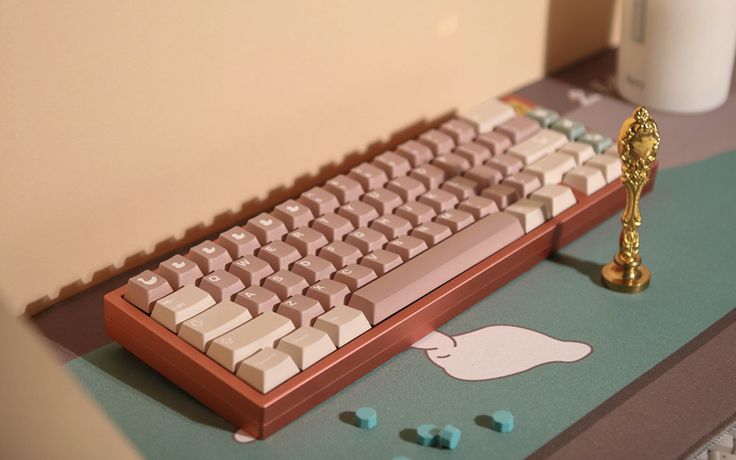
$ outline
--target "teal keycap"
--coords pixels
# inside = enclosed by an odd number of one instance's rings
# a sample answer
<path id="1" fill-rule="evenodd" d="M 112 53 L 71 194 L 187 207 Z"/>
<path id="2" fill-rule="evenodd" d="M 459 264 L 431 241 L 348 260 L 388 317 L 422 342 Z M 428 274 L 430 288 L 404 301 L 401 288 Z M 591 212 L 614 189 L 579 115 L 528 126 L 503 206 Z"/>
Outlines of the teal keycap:
<path id="1" fill-rule="evenodd" d="M 356 412 L 356 425 L 361 428 L 366 429 L 370 429 L 374 428 L 377 424 L 377 414 L 374 408 L 367 407 L 360 407 Z"/>
<path id="2" fill-rule="evenodd" d="M 585 143 L 591 145 L 597 154 L 600 154 L 613 145 L 612 139 L 597 133 L 587 133 L 579 139 L 579 142 Z"/>
<path id="3" fill-rule="evenodd" d="M 544 108 L 540 107 L 537 107 L 524 114 L 528 117 L 533 119 L 539 123 L 543 128 L 547 128 L 555 122 L 559 117 L 558 113 L 549 109 Z"/>
<path id="4" fill-rule="evenodd" d="M 500 410 L 493 412 L 492 417 L 492 426 L 493 430 L 503 433 L 511 432 L 514 428 L 514 419 L 513 415 L 510 411 L 504 410 Z"/>
<path id="5" fill-rule="evenodd" d="M 551 129 L 557 131 L 566 135 L 570 141 L 574 141 L 581 137 L 585 135 L 585 127 L 580 123 L 574 121 L 567 118 L 560 118 L 551 125 Z"/>
<path id="6" fill-rule="evenodd" d="M 440 431 L 435 425 L 431 424 L 422 424 L 417 427 L 417 443 L 423 446 L 436 446 L 438 443 L 440 435 Z"/>
<path id="7" fill-rule="evenodd" d="M 440 434 L 440 443 L 442 447 L 449 449 L 455 449 L 458 445 L 460 441 L 461 435 L 461 430 L 458 428 L 451 425 L 446 425 L 442 430 Z"/>

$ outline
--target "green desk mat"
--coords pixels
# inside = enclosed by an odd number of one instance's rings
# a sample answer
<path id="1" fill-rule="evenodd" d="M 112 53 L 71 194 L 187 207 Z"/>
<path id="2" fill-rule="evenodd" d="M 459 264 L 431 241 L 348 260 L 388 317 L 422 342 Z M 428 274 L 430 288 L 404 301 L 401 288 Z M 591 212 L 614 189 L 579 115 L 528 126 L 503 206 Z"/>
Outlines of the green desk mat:
<path id="1" fill-rule="evenodd" d="M 643 294 L 632 296 L 610 292 L 598 286 L 599 267 L 613 256 L 620 226 L 615 216 L 562 250 L 555 258 L 543 262 L 443 326 L 440 330 L 451 336 L 492 324 L 511 324 L 533 329 L 561 339 L 587 342 L 594 348 L 591 355 L 576 363 L 548 364 L 514 376 L 489 381 L 469 382 L 454 379 L 432 364 L 420 350 L 412 349 L 398 355 L 268 439 L 241 445 L 231 439 L 234 428 L 114 343 L 68 362 L 69 368 L 146 457 L 154 458 L 272 458 L 276 459 L 387 458 L 402 455 L 415 459 L 431 459 L 453 455 L 459 458 L 521 458 L 529 455 L 731 310 L 736 299 L 736 208 L 732 197 L 736 196 L 736 151 L 708 160 L 676 169 L 660 171 L 654 192 L 643 200 L 642 256 L 654 274 L 651 288 Z M 463 430 L 459 448 L 453 452 L 413 444 L 411 430 L 421 423 L 452 424 Z M 379 426 L 370 432 L 345 423 L 345 413 L 362 406 L 372 406 L 379 412 Z M 499 408 L 511 409 L 517 420 L 514 432 L 502 435 L 487 429 L 487 415 Z"/>

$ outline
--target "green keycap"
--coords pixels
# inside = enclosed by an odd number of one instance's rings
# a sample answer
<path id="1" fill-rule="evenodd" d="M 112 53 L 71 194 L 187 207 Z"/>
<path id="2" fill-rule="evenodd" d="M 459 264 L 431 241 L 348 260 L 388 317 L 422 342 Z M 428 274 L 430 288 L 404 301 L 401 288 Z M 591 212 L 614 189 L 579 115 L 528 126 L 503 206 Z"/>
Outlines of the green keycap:
<path id="1" fill-rule="evenodd" d="M 533 119 L 539 123 L 543 128 L 547 128 L 555 122 L 559 117 L 558 113 L 549 109 L 544 108 L 540 107 L 537 107 L 524 114 L 528 117 Z"/>
<path id="2" fill-rule="evenodd" d="M 579 139 L 579 142 L 585 143 L 591 145 L 597 154 L 599 154 L 603 152 L 610 147 L 613 143 L 612 139 L 597 133 L 587 133 Z"/>
<path id="3" fill-rule="evenodd" d="M 566 135 L 570 141 L 574 141 L 581 137 L 585 135 L 585 130 L 584 126 L 580 123 L 574 121 L 567 118 L 560 118 L 551 125 L 551 129 L 559 132 Z"/>

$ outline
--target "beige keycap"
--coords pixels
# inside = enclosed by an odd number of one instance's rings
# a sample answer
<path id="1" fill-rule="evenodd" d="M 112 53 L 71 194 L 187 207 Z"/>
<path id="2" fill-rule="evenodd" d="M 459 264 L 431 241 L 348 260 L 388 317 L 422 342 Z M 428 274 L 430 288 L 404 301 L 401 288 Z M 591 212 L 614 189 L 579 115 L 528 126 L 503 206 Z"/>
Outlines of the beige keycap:
<path id="1" fill-rule="evenodd" d="M 342 283 L 329 279 L 324 279 L 313 285 L 308 288 L 305 295 L 309 297 L 313 298 L 319 302 L 325 310 L 329 309 L 337 305 L 344 304 L 350 292 L 349 288 Z"/>
<path id="2" fill-rule="evenodd" d="M 319 256 L 330 262 L 338 269 L 355 262 L 363 255 L 358 248 L 352 245 L 342 241 L 335 241 L 320 249 L 318 253 Z"/>
<path id="3" fill-rule="evenodd" d="M 444 225 L 434 222 L 429 222 L 418 226 L 411 231 L 411 236 L 424 240 L 427 245 L 431 247 L 451 236 L 452 232 L 450 228 Z"/>
<path id="4" fill-rule="evenodd" d="M 435 189 L 427 192 L 420 196 L 418 201 L 432 207 L 436 213 L 440 213 L 446 210 L 454 208 L 459 202 L 457 196 L 450 192 L 439 189 Z"/>
<path id="5" fill-rule="evenodd" d="M 606 150 L 603 154 L 620 158 L 620 155 L 618 151 L 618 146 L 614 143 L 613 145 Z M 592 145 L 591 148 L 592 150 Z"/>
<path id="6" fill-rule="evenodd" d="M 469 213 L 477 220 L 499 210 L 495 202 L 489 198 L 478 196 L 473 196 L 462 202 L 456 208 Z"/>
<path id="7" fill-rule="evenodd" d="M 269 264 L 275 271 L 279 270 L 286 269 L 294 262 L 301 258 L 301 255 L 297 249 L 290 245 L 282 241 L 277 240 L 267 244 L 260 248 L 257 253 L 258 257 Z"/>
<path id="8" fill-rule="evenodd" d="M 333 213 L 327 213 L 322 216 L 315 219 L 312 225 L 313 229 L 323 233 L 329 242 L 340 240 L 348 233 L 354 229 L 354 227 L 349 219 L 340 215 Z"/>
<path id="9" fill-rule="evenodd" d="M 476 134 L 474 127 L 468 122 L 458 119 L 452 119 L 442 124 L 440 131 L 452 137 L 456 145 L 464 144 L 470 142 L 475 138 Z"/>
<path id="10" fill-rule="evenodd" d="M 222 246 L 207 240 L 189 249 L 187 258 L 191 260 L 197 264 L 202 272 L 206 274 L 219 269 L 224 269 L 228 263 L 232 262 L 232 258 L 226 250 Z"/>
<path id="11" fill-rule="evenodd" d="M 540 130 L 540 126 L 536 121 L 525 116 L 520 115 L 513 118 L 497 127 L 496 131 L 510 138 L 513 144 L 515 144 L 527 139 Z"/>
<path id="12" fill-rule="evenodd" d="M 327 238 L 323 233 L 308 227 L 299 227 L 299 228 L 287 234 L 285 241 L 288 244 L 296 248 L 300 253 L 303 256 L 314 254 L 322 247 L 329 243 L 328 242 Z"/>
<path id="13" fill-rule="evenodd" d="M 572 191 L 569 187 L 561 185 L 545 185 L 530 196 L 531 200 L 539 201 L 543 206 L 544 217 L 547 220 L 558 215 L 576 204 L 576 200 Z"/>
<path id="14" fill-rule="evenodd" d="M 581 165 L 588 160 L 595 156 L 595 152 L 591 145 L 585 143 L 575 142 L 570 142 L 559 149 L 557 153 L 563 153 L 573 157 L 577 166 Z"/>
<path id="15" fill-rule="evenodd" d="M 492 130 L 497 126 L 513 118 L 516 114 L 513 108 L 509 105 L 494 98 L 491 98 L 480 104 L 465 109 L 459 112 L 459 118 L 468 121 L 475 128 L 478 133 L 486 133 Z"/>
<path id="16" fill-rule="evenodd" d="M 275 342 L 295 329 L 291 320 L 273 312 L 267 311 L 248 321 L 242 325 L 215 339 L 211 342 L 207 351 L 207 355 L 231 372 L 235 372 L 237 364 L 255 353 L 261 349 L 275 346 Z"/>
<path id="17" fill-rule="evenodd" d="M 385 188 L 378 188 L 365 194 L 362 201 L 372 206 L 377 210 L 379 215 L 389 214 L 397 207 L 402 204 L 402 199 L 398 194 Z"/>
<path id="18" fill-rule="evenodd" d="M 386 250 L 397 254 L 405 261 L 409 260 L 427 249 L 428 247 L 427 243 L 423 240 L 416 237 L 406 235 L 397 238 L 386 245 Z"/>
<path id="19" fill-rule="evenodd" d="M 299 370 L 296 364 L 288 354 L 271 348 L 264 348 L 249 358 L 243 361 L 238 368 L 237 376 L 259 391 L 265 394 L 295 375 L 298 374 Z"/>
<path id="20" fill-rule="evenodd" d="M 345 242 L 356 247 L 364 254 L 366 254 L 375 250 L 382 248 L 388 241 L 384 234 L 375 230 L 365 227 L 361 227 L 350 233 L 345 237 Z"/>
<path id="21" fill-rule="evenodd" d="M 399 145 L 395 152 L 408 160 L 413 168 L 429 162 L 433 157 L 432 151 L 425 145 L 413 140 L 410 140 Z"/>
<path id="22" fill-rule="evenodd" d="M 464 157 L 453 153 L 450 153 L 436 157 L 432 162 L 432 165 L 441 169 L 445 172 L 445 177 L 453 177 L 461 174 L 470 169 L 471 163 Z"/>
<path id="23" fill-rule="evenodd" d="M 336 348 L 329 336 L 324 332 L 309 326 L 302 326 L 280 340 L 277 346 L 277 350 L 289 354 L 296 364 L 302 370 L 306 369 L 334 351 Z"/>
<path id="24" fill-rule="evenodd" d="M 485 146 L 481 144 L 471 142 L 458 146 L 453 153 L 464 158 L 469 162 L 471 166 L 479 166 L 492 157 L 490 150 Z"/>
<path id="25" fill-rule="evenodd" d="M 413 227 L 429 221 L 435 217 L 436 213 L 432 207 L 426 204 L 415 201 L 411 201 L 398 207 L 395 212 L 396 215 L 409 221 Z"/>
<path id="26" fill-rule="evenodd" d="M 384 234 L 389 240 L 407 234 L 411 229 L 411 225 L 409 221 L 396 215 L 389 214 L 374 220 L 370 225 L 370 228 L 378 231 Z"/>
<path id="27" fill-rule="evenodd" d="M 339 208 L 338 213 L 340 215 L 347 218 L 352 223 L 355 228 L 367 226 L 371 221 L 379 216 L 378 212 L 374 207 L 359 201 L 352 201 Z"/>
<path id="28" fill-rule="evenodd" d="M 330 338 L 338 348 L 343 346 L 370 329 L 370 325 L 362 312 L 344 305 L 338 305 L 322 315 L 318 317 L 314 324 L 314 328 L 327 333 Z"/>
<path id="29" fill-rule="evenodd" d="M 297 201 L 309 208 L 314 216 L 320 216 L 328 212 L 332 212 L 339 206 L 339 202 L 336 196 L 320 187 L 315 187 L 303 193 Z"/>
<path id="30" fill-rule="evenodd" d="M 472 168 L 464 173 L 464 177 L 469 179 L 478 184 L 481 190 L 501 182 L 504 176 L 499 170 L 491 166 L 485 165 L 480 165 Z"/>
<path id="31" fill-rule="evenodd" d="M 280 303 L 275 312 L 291 320 L 296 327 L 307 326 L 311 325 L 315 318 L 320 315 L 325 311 L 319 302 L 313 298 L 302 295 L 297 295 L 289 298 Z"/>
<path id="32" fill-rule="evenodd" d="M 435 156 L 447 154 L 451 152 L 455 146 L 455 143 L 450 136 L 436 129 L 432 129 L 419 136 L 418 141 L 430 148 Z"/>
<path id="33" fill-rule="evenodd" d="M 575 168 L 563 176 L 563 183 L 577 190 L 586 195 L 590 195 L 606 185 L 606 181 L 600 169 L 593 167 L 583 165 Z"/>
<path id="34" fill-rule="evenodd" d="M 507 207 L 515 202 L 520 198 L 516 188 L 507 185 L 497 184 L 482 190 L 481 196 L 491 199 L 495 202 L 499 210 L 503 210 Z"/>
<path id="35" fill-rule="evenodd" d="M 586 162 L 585 166 L 593 167 L 601 171 L 608 184 L 612 183 L 620 177 L 622 172 L 622 167 L 620 158 L 609 155 L 597 155 L 597 156 Z"/>
<path id="36" fill-rule="evenodd" d="M 453 233 L 455 233 L 474 223 L 474 219 L 471 213 L 455 209 L 450 209 L 439 214 L 435 219 L 436 223 L 449 227 Z"/>
<path id="37" fill-rule="evenodd" d="M 262 245 L 279 239 L 288 232 L 285 223 L 268 213 L 262 213 L 257 216 L 248 220 L 245 228 L 257 237 L 259 241 Z"/>
<path id="38" fill-rule="evenodd" d="M 341 204 L 360 199 L 364 192 L 363 187 L 355 180 L 345 175 L 341 174 L 327 181 L 324 187 L 325 190 L 336 196 Z"/>
<path id="39" fill-rule="evenodd" d="M 525 232 L 528 233 L 543 224 L 545 220 L 542 203 L 531 199 L 526 198 L 516 202 L 505 209 L 505 212 L 517 218 L 521 224 Z"/>
<path id="40" fill-rule="evenodd" d="M 510 139 L 508 137 L 496 132 L 489 132 L 480 135 L 476 138 L 475 142 L 480 144 L 488 148 L 493 156 L 504 154 L 512 144 Z"/>
<path id="41" fill-rule="evenodd" d="M 329 278 L 336 270 L 332 263 L 322 258 L 315 255 L 309 255 L 295 263 L 292 267 L 291 271 L 303 277 L 309 284 L 313 284 L 320 280 Z"/>
<path id="42" fill-rule="evenodd" d="M 231 263 L 228 271 L 239 278 L 245 286 L 257 285 L 267 276 L 273 273 L 274 269 L 268 263 L 253 255 L 247 255 Z"/>
<path id="43" fill-rule="evenodd" d="M 368 254 L 361 258 L 359 264 L 372 269 L 379 277 L 403 263 L 401 257 L 397 254 L 383 249 L 379 249 Z"/>
<path id="44" fill-rule="evenodd" d="M 547 129 L 543 129 L 526 140 L 513 146 L 508 150 L 508 154 L 517 157 L 526 165 L 532 164 L 561 147 L 567 143 L 567 137 L 561 133 Z"/>
<path id="45" fill-rule="evenodd" d="M 457 176 L 447 181 L 441 186 L 441 190 L 449 192 L 453 194 L 461 201 L 475 195 L 479 189 L 478 184 L 475 182 L 465 177 Z"/>
<path id="46" fill-rule="evenodd" d="M 254 254 L 255 251 L 260 245 L 255 235 L 238 226 L 235 226 L 220 234 L 216 242 L 227 250 L 233 260 L 249 254 Z"/>
<path id="47" fill-rule="evenodd" d="M 522 160 L 514 156 L 508 154 L 504 154 L 492 158 L 486 162 L 486 165 L 494 168 L 501 172 L 504 177 L 520 172 L 524 165 L 523 164 Z"/>
<path id="48" fill-rule="evenodd" d="M 351 169 L 351 172 L 347 175 L 360 183 L 366 192 L 382 186 L 389 181 L 385 172 L 381 169 L 369 163 L 363 163 Z"/>
<path id="49" fill-rule="evenodd" d="M 520 172 L 506 178 L 501 184 L 507 186 L 514 188 L 519 196 L 523 198 L 527 197 L 542 186 L 541 181 L 537 176 L 526 172 Z"/>
<path id="50" fill-rule="evenodd" d="M 429 190 L 439 187 L 444 180 L 445 176 L 445 172 L 441 169 L 430 164 L 427 164 L 413 169 L 409 174 L 409 176 L 418 180 Z"/>
<path id="51" fill-rule="evenodd" d="M 247 288 L 236 295 L 234 302 L 245 307 L 253 317 L 257 316 L 267 311 L 273 311 L 276 305 L 278 305 L 281 301 L 276 294 L 269 290 L 257 285 L 254 285 Z"/>
<path id="52" fill-rule="evenodd" d="M 407 176 L 402 176 L 391 181 L 387 184 L 386 188 L 398 194 L 401 198 L 403 202 L 413 201 L 420 195 L 426 191 L 426 188 L 422 182 L 415 178 Z"/>
<path id="53" fill-rule="evenodd" d="M 302 277 L 292 272 L 285 270 L 280 270 L 264 279 L 263 287 L 273 292 L 282 300 L 295 295 L 301 294 L 307 289 L 308 285 L 307 281 Z"/>
<path id="54" fill-rule="evenodd" d="M 130 278 L 127 284 L 124 296 L 126 300 L 146 313 L 150 313 L 153 306 L 154 302 L 171 293 L 173 290 L 168 281 L 162 276 L 158 275 L 150 270 L 147 270 L 131 278 Z"/>
<path id="55" fill-rule="evenodd" d="M 203 290 L 193 285 L 185 285 L 177 291 L 157 301 L 154 306 L 151 315 L 152 318 L 173 332 L 177 331 L 178 327 L 181 323 L 202 312 L 216 303 L 210 294 Z"/>
<path id="56" fill-rule="evenodd" d="M 388 151 L 376 157 L 372 163 L 384 171 L 390 180 L 407 174 L 411 168 L 411 165 L 406 158 L 393 152 Z"/>
<path id="57" fill-rule="evenodd" d="M 291 231 L 299 227 L 306 226 L 314 219 L 314 217 L 310 209 L 305 205 L 300 203 L 292 199 L 290 199 L 275 207 L 272 214 L 281 221 L 283 221 L 289 231 Z"/>
<path id="58" fill-rule="evenodd" d="M 158 274 L 165 278 L 174 290 L 175 290 L 187 284 L 195 284 L 196 281 L 204 275 L 198 265 L 192 261 L 181 255 L 176 255 L 159 264 Z"/>
<path id="59" fill-rule="evenodd" d="M 240 278 L 224 270 L 217 270 L 204 276 L 199 284 L 199 288 L 207 292 L 218 302 L 225 300 L 229 300 L 237 293 L 246 287 Z"/>
<path id="60" fill-rule="evenodd" d="M 542 185 L 558 184 L 562 182 L 563 175 L 569 171 L 576 167 L 575 159 L 571 156 L 564 153 L 553 153 L 532 164 L 525 169 L 525 173 L 532 174 L 538 178 Z"/>
<path id="61" fill-rule="evenodd" d="M 184 340 L 201 351 L 205 352 L 211 340 L 243 324 L 252 318 L 250 312 L 242 306 L 230 301 L 223 301 L 188 320 L 184 321 L 179 330 L 178 335 Z"/>
<path id="62" fill-rule="evenodd" d="M 351 264 L 339 270 L 337 270 L 333 278 L 336 281 L 345 284 L 352 291 L 356 290 L 366 284 L 373 280 L 377 277 L 375 273 L 372 269 L 362 265 L 356 264 Z"/>

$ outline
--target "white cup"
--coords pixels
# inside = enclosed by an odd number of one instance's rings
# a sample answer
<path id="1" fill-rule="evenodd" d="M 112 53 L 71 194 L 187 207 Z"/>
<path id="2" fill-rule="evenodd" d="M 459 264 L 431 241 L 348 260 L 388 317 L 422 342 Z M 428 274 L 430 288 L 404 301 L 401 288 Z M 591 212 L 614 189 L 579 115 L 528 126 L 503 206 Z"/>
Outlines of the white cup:
<path id="1" fill-rule="evenodd" d="M 618 89 L 625 98 L 635 103 L 666 111 L 684 113 L 695 113 L 713 110 L 724 103 L 729 93 L 736 48 L 736 0 L 623 0 L 621 45 L 618 54 Z"/>

